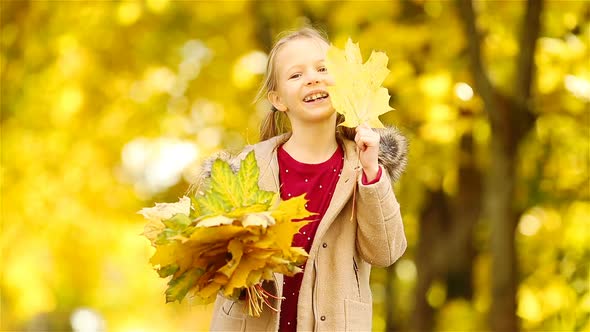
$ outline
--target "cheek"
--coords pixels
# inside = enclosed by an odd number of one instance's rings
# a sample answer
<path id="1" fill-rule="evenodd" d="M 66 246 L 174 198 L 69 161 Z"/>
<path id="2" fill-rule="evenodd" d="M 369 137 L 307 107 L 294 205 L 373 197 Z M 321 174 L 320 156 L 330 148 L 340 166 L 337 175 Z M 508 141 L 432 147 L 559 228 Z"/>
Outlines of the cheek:
<path id="1" fill-rule="evenodd" d="M 289 93 L 289 87 L 285 85 L 283 85 L 276 90 L 278 97 L 279 101 L 284 105 L 288 105 L 289 104 L 291 99 L 292 99 L 291 93 Z"/>
<path id="2" fill-rule="evenodd" d="M 281 88 L 281 93 L 283 97 L 289 99 L 297 96 L 297 89 L 294 83 L 286 83 L 285 85 L 284 83 L 282 90 Z"/>
<path id="3" fill-rule="evenodd" d="M 326 73 L 325 81 L 327 85 L 335 85 L 335 83 L 333 77 L 328 73 Z"/>

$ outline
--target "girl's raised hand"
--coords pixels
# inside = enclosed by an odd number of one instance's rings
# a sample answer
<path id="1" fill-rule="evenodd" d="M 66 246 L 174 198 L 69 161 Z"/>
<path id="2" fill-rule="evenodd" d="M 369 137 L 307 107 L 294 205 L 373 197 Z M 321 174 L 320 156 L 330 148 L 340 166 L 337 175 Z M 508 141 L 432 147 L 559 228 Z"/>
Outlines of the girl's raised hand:
<path id="1" fill-rule="evenodd" d="M 379 170 L 378 158 L 380 139 L 380 135 L 365 123 L 356 127 L 356 132 L 355 141 L 359 150 L 359 157 L 361 165 L 369 183 L 376 178 Z"/>

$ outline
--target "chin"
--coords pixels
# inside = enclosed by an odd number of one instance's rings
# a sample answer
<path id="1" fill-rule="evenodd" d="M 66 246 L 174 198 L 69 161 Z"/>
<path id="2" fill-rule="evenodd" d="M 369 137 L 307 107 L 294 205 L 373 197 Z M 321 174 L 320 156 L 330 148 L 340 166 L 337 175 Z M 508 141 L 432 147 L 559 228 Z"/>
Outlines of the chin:
<path id="1" fill-rule="evenodd" d="M 336 118 L 336 111 L 332 108 L 328 109 L 320 110 L 312 110 L 308 113 L 310 120 L 320 121 L 334 119 Z"/>

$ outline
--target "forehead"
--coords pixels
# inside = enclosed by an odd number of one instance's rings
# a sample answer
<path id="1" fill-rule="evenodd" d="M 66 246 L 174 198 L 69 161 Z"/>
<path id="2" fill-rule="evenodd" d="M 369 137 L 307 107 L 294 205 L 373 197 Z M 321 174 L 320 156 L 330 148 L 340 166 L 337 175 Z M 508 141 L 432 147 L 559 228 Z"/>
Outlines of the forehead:
<path id="1" fill-rule="evenodd" d="M 275 58 L 278 71 L 287 70 L 293 66 L 304 64 L 311 62 L 315 62 L 324 60 L 329 46 L 325 41 L 316 38 L 302 37 L 286 42 L 277 53 Z"/>

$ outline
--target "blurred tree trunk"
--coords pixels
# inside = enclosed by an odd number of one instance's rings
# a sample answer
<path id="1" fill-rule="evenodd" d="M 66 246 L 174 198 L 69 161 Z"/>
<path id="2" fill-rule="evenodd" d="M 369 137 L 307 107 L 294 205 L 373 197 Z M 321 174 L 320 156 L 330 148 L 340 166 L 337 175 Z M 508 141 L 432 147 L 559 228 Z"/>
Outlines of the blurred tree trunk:
<path id="1" fill-rule="evenodd" d="M 264 9 L 270 4 L 264 0 L 259 2 L 255 1 L 250 3 L 248 9 L 251 13 L 251 14 L 255 19 L 256 24 L 254 28 L 255 32 L 254 35 L 256 39 L 257 46 L 261 47 L 264 51 L 269 52 L 273 45 L 273 40 L 274 32 L 272 28 L 272 24 L 268 15 Z"/>
<path id="2" fill-rule="evenodd" d="M 428 302 L 427 296 L 433 282 L 437 280 L 446 281 L 447 298 L 464 298 L 470 301 L 473 295 L 472 274 L 473 260 L 475 253 L 473 242 L 473 230 L 480 216 L 482 192 L 481 175 L 474 162 L 474 149 L 472 136 L 469 132 L 461 138 L 459 153 L 459 173 L 457 195 L 451 199 L 441 190 L 429 192 L 425 207 L 419 221 L 419 240 L 417 246 L 417 269 L 418 273 L 416 289 L 415 306 L 412 322 L 412 330 L 417 331 L 433 331 L 435 323 L 435 310 Z"/>
<path id="3" fill-rule="evenodd" d="M 447 258 L 444 252 L 446 241 L 447 226 L 451 219 L 451 213 L 449 207 L 448 200 L 442 188 L 435 191 L 429 191 L 427 194 L 426 203 L 419 220 L 419 231 L 416 256 L 417 274 L 417 281 L 415 293 L 415 305 L 412 322 L 412 331 L 423 332 L 432 331 L 434 326 L 434 309 L 429 303 L 427 297 L 428 292 L 434 281 L 441 278 L 443 266 L 447 264 Z"/>
<path id="4" fill-rule="evenodd" d="M 386 324 L 385 327 L 385 331 L 399 331 L 404 329 L 402 323 L 394 316 L 396 304 L 399 303 L 398 299 L 395 295 L 396 293 L 394 279 L 395 281 L 395 264 L 386 268 L 385 288 L 385 302 L 384 308 L 385 320 Z"/>
<path id="5" fill-rule="evenodd" d="M 453 200 L 453 220 L 451 232 L 447 238 L 447 261 L 446 268 L 447 298 L 464 298 L 471 301 L 473 294 L 473 260 L 475 256 L 474 239 L 474 228 L 480 216 L 483 188 L 481 179 L 482 175 L 476 164 L 473 137 L 471 133 L 466 133 L 461 138 L 459 152 L 459 168 L 457 193 Z"/>
<path id="6" fill-rule="evenodd" d="M 518 56 L 512 97 L 504 96 L 491 84 L 483 66 L 481 54 L 481 38 L 476 27 L 476 19 L 471 0 L 457 0 L 458 8 L 465 28 L 472 73 L 477 91 L 483 100 L 491 127 L 490 152 L 490 163 L 486 177 L 485 210 L 486 216 L 490 222 L 492 266 L 490 271 L 492 283 L 492 304 L 489 317 L 491 330 L 496 331 L 518 331 L 519 327 L 516 315 L 517 267 L 514 234 L 519 214 L 514 203 L 514 188 L 516 181 L 516 166 L 518 146 L 522 138 L 533 125 L 534 118 L 529 110 L 528 103 L 531 92 L 531 83 L 534 76 L 534 52 L 540 29 L 540 15 L 542 7 L 542 0 L 527 0 L 525 15 L 521 28 L 520 45 L 521 49 Z"/>

